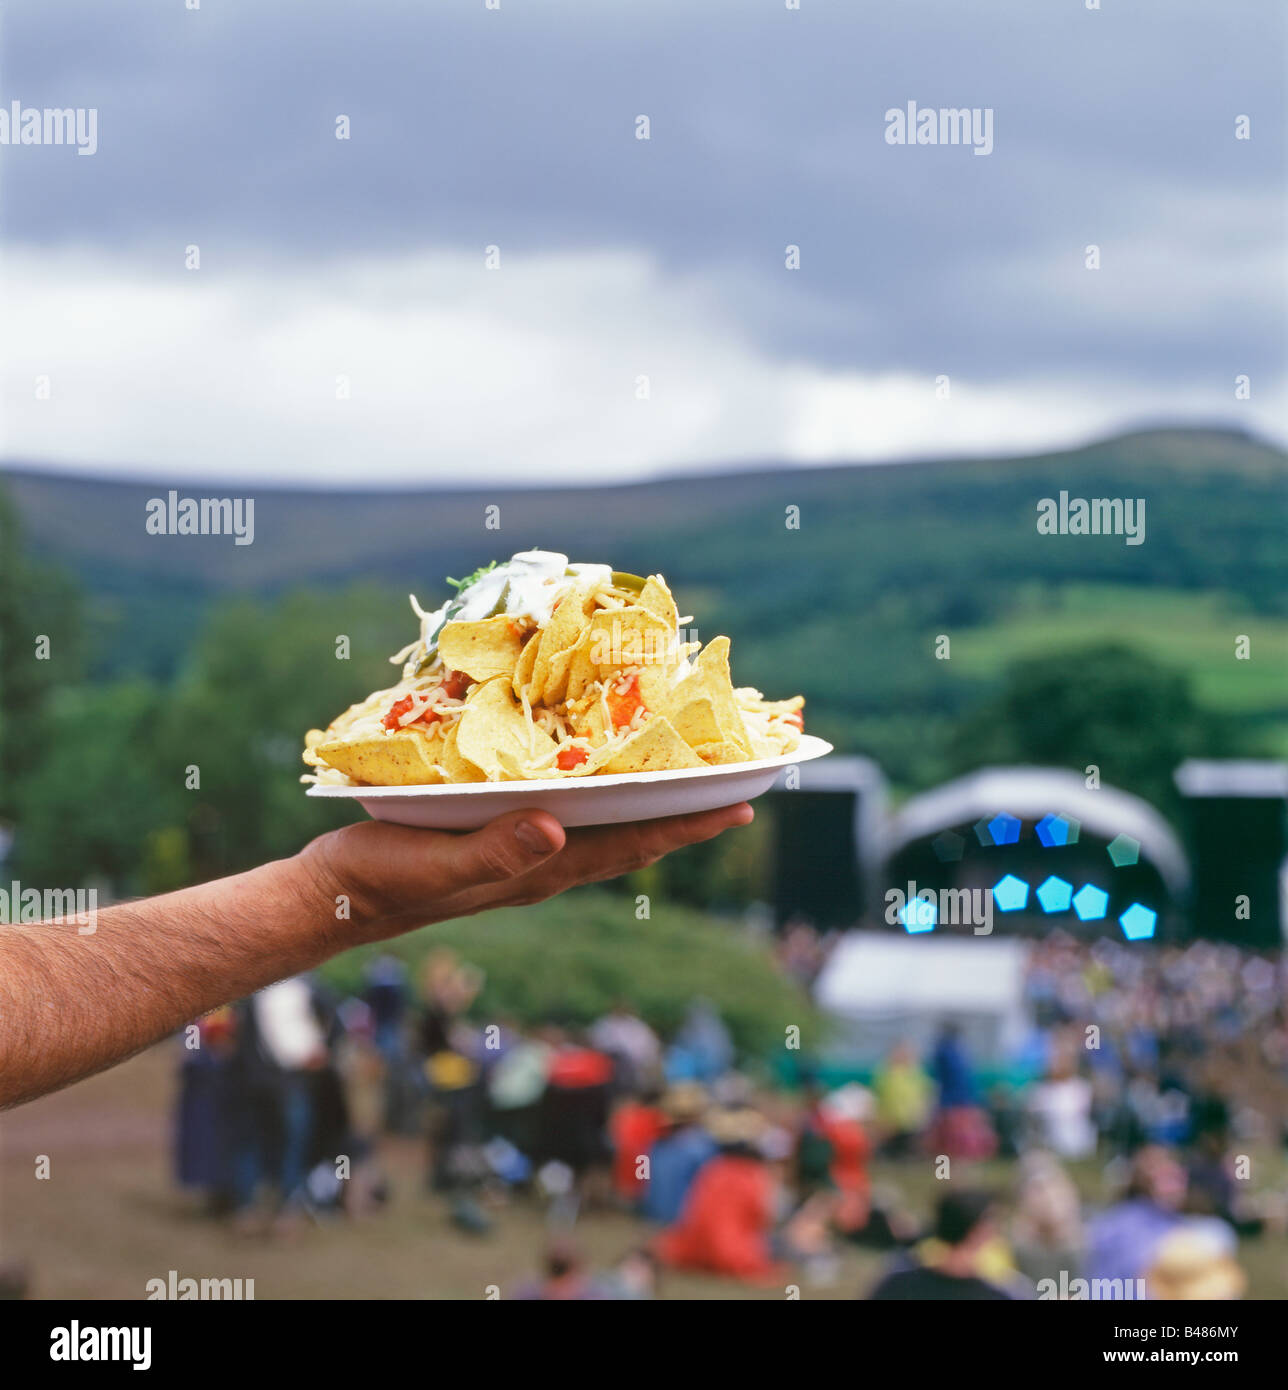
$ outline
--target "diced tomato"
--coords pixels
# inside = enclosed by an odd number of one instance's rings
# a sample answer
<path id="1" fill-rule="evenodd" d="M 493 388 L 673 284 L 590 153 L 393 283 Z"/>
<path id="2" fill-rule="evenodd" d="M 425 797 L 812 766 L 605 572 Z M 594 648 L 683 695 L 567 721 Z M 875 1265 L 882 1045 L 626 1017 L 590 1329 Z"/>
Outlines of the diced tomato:
<path id="1" fill-rule="evenodd" d="M 619 727 L 630 724 L 637 710 L 643 706 L 643 701 L 638 688 L 638 675 L 632 675 L 627 683 L 624 692 L 616 682 L 607 689 L 606 698 L 614 727 Z"/>
<path id="2" fill-rule="evenodd" d="M 803 731 L 803 717 L 800 711 L 795 711 L 784 716 L 784 722 L 790 724 Z"/>
<path id="3" fill-rule="evenodd" d="M 386 729 L 393 731 L 409 725 L 399 722 L 413 707 L 413 697 L 406 696 L 396 701 L 382 721 Z M 441 720 L 441 714 L 436 707 L 430 707 L 416 719 L 409 723 L 430 725 Z"/>
<path id="4" fill-rule="evenodd" d="M 400 719 L 411 710 L 413 703 L 413 698 L 409 695 L 397 700 L 384 717 L 383 722 L 385 728 L 392 731 L 400 727 Z"/>
<path id="5" fill-rule="evenodd" d="M 443 682 L 443 688 L 448 697 L 454 699 L 463 699 L 470 685 L 474 683 L 472 677 L 463 672 L 457 671 L 449 671 Z"/>
<path id="6" fill-rule="evenodd" d="M 570 747 L 562 750 L 557 754 L 556 763 L 560 770 L 570 771 L 587 760 L 588 755 L 585 749 L 574 747 Z"/>

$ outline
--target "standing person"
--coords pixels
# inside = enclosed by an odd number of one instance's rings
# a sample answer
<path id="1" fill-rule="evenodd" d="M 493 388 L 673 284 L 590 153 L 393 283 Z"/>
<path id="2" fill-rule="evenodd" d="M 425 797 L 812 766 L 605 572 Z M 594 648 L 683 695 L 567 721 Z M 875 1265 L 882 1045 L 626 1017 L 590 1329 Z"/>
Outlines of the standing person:
<path id="1" fill-rule="evenodd" d="M 235 1056 L 239 1120 L 234 1142 L 233 1169 L 236 1207 L 240 1224 L 250 1223 L 261 1183 L 271 1173 L 278 1206 L 277 1228 L 283 1232 L 294 1225 L 313 1147 L 316 1074 L 327 1061 L 326 1038 L 315 1012 L 313 993 L 307 979 L 299 975 L 271 985 L 245 1002 L 240 1013 Z"/>
<path id="2" fill-rule="evenodd" d="M 542 1105 L 542 1160 L 562 1163 L 572 1172 L 577 1197 L 597 1201 L 606 1198 L 613 1154 L 608 1128 L 612 1091 L 613 1065 L 609 1056 L 587 1045 L 584 1037 L 565 1035 L 553 1028 L 547 1034 L 553 1046 Z"/>
<path id="3" fill-rule="evenodd" d="M 1039 1143 L 1064 1159 L 1078 1159 L 1094 1156 L 1097 1143 L 1097 1130 L 1092 1118 L 1093 1089 L 1091 1083 L 1078 1075 L 1075 1060 L 1065 1053 L 1052 1060 L 1046 1079 L 1034 1086 L 1027 1100 L 1027 1112 L 1036 1130 Z"/>
<path id="4" fill-rule="evenodd" d="M 661 1044 L 654 1030 L 623 1000 L 616 1003 L 611 1011 L 594 1022 L 588 1031 L 588 1039 L 594 1047 L 611 1057 L 615 1064 L 617 1088 L 625 1092 L 640 1090 L 657 1084 L 660 1066 Z"/>
<path id="5" fill-rule="evenodd" d="M 942 1028 L 931 1059 L 931 1070 L 938 1089 L 938 1106 L 930 1141 L 934 1151 L 972 1159 L 986 1159 L 992 1157 L 996 1149 L 996 1140 L 986 1115 L 978 1101 L 978 1090 L 968 1054 L 962 1039 L 959 1024 L 949 1023 Z"/>
<path id="6" fill-rule="evenodd" d="M 365 984 L 361 998 L 370 1011 L 373 1044 L 384 1065 L 384 1127 L 392 1132 L 406 1133 L 412 1125 L 414 1087 L 409 1064 L 406 1022 L 410 996 L 407 967 L 404 961 L 389 952 L 383 952 L 368 963 L 364 970 Z"/>
<path id="7" fill-rule="evenodd" d="M 445 1048 L 434 1053 L 424 1065 L 431 1098 L 428 1129 L 428 1168 L 426 1184 L 429 1191 L 447 1195 L 453 1223 L 470 1234 L 481 1235 L 490 1231 L 493 1223 L 475 1196 L 487 1173 L 485 1154 L 487 1102 L 484 1077 L 476 1063 L 463 1052 Z"/>
<path id="8" fill-rule="evenodd" d="M 516 1027 L 502 1030 L 506 1045 L 499 1058 L 488 1071 L 486 1082 L 491 1130 L 513 1146 L 529 1163 L 540 1154 L 541 1142 L 542 1106 L 553 1050 L 544 1040 L 522 1032 Z"/>
<path id="9" fill-rule="evenodd" d="M 346 1214 L 360 1215 L 385 1201 L 388 1195 L 388 1185 L 379 1163 L 378 1144 L 387 1116 L 385 1063 L 374 1043 L 371 1011 L 362 1000 L 354 998 L 344 1001 L 337 1010 L 339 1032 L 332 1049 L 336 1075 L 341 1085 L 347 1132 L 338 1151 L 348 1153 L 352 1160 L 351 1176 L 340 1195 Z"/>
<path id="10" fill-rule="evenodd" d="M 427 956 L 421 973 L 422 1009 L 419 1037 L 427 1095 L 426 1131 L 427 1189 L 450 1196 L 454 1223 L 476 1235 L 486 1232 L 492 1224 L 472 1196 L 485 1170 L 480 1146 L 484 1143 L 487 1102 L 484 1077 L 478 1065 L 469 1055 L 461 1019 L 482 989 L 483 975 L 478 969 L 460 961 L 451 947 L 438 947 Z"/>
<path id="11" fill-rule="evenodd" d="M 913 1255 L 900 1257 L 867 1297 L 875 1301 L 938 1301 L 942 1300 L 993 1301 L 1011 1299 L 1011 1294 L 979 1273 L 987 1250 L 997 1236 L 993 1197 L 986 1193 L 968 1190 L 946 1193 L 939 1199 L 931 1238 Z"/>
<path id="12" fill-rule="evenodd" d="M 893 1048 L 877 1071 L 873 1081 L 877 1118 L 884 1134 L 883 1147 L 885 1154 L 893 1159 L 914 1154 L 917 1138 L 929 1124 L 934 1098 L 934 1088 L 930 1077 L 921 1065 L 911 1044 L 901 1041 Z"/>
<path id="13" fill-rule="evenodd" d="M 711 1001 L 699 998 L 693 1001 L 668 1054 L 666 1064 L 668 1081 L 692 1080 L 711 1086 L 732 1069 L 735 1054 L 731 1035 Z"/>
<path id="14" fill-rule="evenodd" d="M 234 1012 L 229 1006 L 221 1006 L 196 1022 L 195 1047 L 188 1047 L 188 1033 L 184 1037 L 175 1133 L 175 1170 L 180 1185 L 203 1190 L 211 1212 L 224 1210 L 232 1199 L 230 1132 L 229 1062 L 233 1051 Z"/>
<path id="15" fill-rule="evenodd" d="M 772 1240 L 777 1206 L 775 1184 L 765 1158 L 757 1146 L 767 1127 L 762 1116 L 750 1109 L 712 1111 L 706 1122 L 719 1146 L 719 1153 L 703 1166 L 694 1181 L 678 1221 L 658 1237 L 654 1247 L 662 1263 L 759 1283 L 771 1283 L 784 1276 L 786 1270 L 775 1258 Z"/>

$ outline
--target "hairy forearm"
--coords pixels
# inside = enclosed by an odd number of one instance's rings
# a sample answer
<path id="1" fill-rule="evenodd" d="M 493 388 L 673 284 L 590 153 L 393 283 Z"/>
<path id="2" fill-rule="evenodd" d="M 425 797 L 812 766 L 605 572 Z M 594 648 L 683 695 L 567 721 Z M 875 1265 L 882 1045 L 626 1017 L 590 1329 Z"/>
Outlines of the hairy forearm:
<path id="1" fill-rule="evenodd" d="M 313 966 L 337 949 L 335 911 L 294 859 L 267 864 L 246 873 L 142 901 L 101 909 L 89 933 L 72 921 L 0 925 L 0 1107 L 16 1104 L 85 1077 L 129 1056 L 214 1007 Z"/>
<path id="2" fill-rule="evenodd" d="M 163 896 L 102 910 L 89 933 L 73 921 L 0 926 L 0 1107 L 31 1099 L 118 1062 L 209 1010 L 316 965 L 340 951 L 432 923 L 493 908 L 537 902 L 575 886 L 645 867 L 671 851 L 751 821 L 751 807 L 741 803 L 711 811 L 635 824 L 589 827 L 567 833 L 546 811 L 508 812 L 473 833 L 453 834 L 368 821 L 323 834 L 290 859 Z"/>

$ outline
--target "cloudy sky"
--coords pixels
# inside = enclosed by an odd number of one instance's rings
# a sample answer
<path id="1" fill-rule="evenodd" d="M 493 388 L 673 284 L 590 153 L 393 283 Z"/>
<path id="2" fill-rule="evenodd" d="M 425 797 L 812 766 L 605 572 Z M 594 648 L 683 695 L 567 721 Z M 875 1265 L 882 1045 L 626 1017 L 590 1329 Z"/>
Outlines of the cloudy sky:
<path id="1" fill-rule="evenodd" d="M 1026 450 L 1077 442 L 1127 425 L 1193 420 L 1234 424 L 1281 439 L 1285 412 L 1285 7 L 1257 0 L 1003 0 L 909 0 L 877 5 L 831 0 L 555 0 L 312 1 L 20 0 L 0 5 L 0 106 L 96 109 L 98 150 L 0 145 L 0 457 L 27 465 L 130 474 L 336 482 L 596 479 L 775 460 L 803 462 Z M 888 144 L 885 112 L 907 105 L 991 109 L 994 149 Z"/>

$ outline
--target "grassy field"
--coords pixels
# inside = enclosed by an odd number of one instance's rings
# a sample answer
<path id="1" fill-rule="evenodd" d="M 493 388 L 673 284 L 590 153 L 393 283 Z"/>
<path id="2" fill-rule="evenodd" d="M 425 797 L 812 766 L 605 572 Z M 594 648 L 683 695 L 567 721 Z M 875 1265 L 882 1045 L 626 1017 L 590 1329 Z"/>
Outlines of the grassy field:
<path id="1" fill-rule="evenodd" d="M 546 1228 L 534 1207 L 518 1204 L 498 1213 L 496 1232 L 487 1239 L 467 1238 L 447 1224 L 441 1204 L 420 1194 L 420 1144 L 410 1139 L 389 1141 L 385 1156 L 395 1189 L 387 1209 L 360 1222 L 335 1222 L 305 1230 L 289 1242 L 247 1238 L 198 1216 L 172 1186 L 169 1161 L 169 1110 L 174 1091 L 173 1050 L 166 1045 L 101 1076 L 12 1112 L 0 1122 L 0 1256 L 29 1265 L 33 1298 L 142 1299 L 149 1279 L 176 1270 L 179 1277 L 254 1279 L 256 1299 L 475 1299 L 492 1283 L 505 1295 L 533 1270 Z M 641 1241 L 647 1229 L 627 1216 L 603 1213 L 581 1222 L 577 1234 L 594 1264 L 601 1268 Z M 1277 1238 L 1245 1243 L 1241 1256 L 1255 1297 L 1288 1298 L 1288 1240 Z M 851 1299 L 870 1288 L 883 1258 L 867 1252 L 846 1252 L 836 1281 L 825 1287 L 801 1283 L 803 1298 Z M 783 1299 L 783 1293 L 702 1277 L 669 1275 L 661 1293 L 668 1299 Z M 876 1182 L 896 1185 L 916 1209 L 925 1209 L 935 1185 L 927 1165 L 877 1165 Z M 976 1175 L 980 1182 L 1001 1187 L 1009 1177 L 1008 1165 L 985 1165 Z M 1088 1169 L 1078 1175 L 1088 1197 L 1096 1196 L 1097 1175 Z M 34 1178 L 41 1154 L 49 1157 L 49 1179 Z"/>
<path id="2" fill-rule="evenodd" d="M 1021 595 L 1014 611 L 998 621 L 953 636 L 952 659 L 962 675 L 991 678 L 1017 658 L 1070 650 L 1114 640 L 1156 657 L 1192 677 L 1197 698 L 1205 705 L 1242 714 L 1279 715 L 1288 729 L 1288 620 L 1249 614 L 1245 606 L 1219 594 L 1114 585 L 1071 585 L 1059 590 L 1036 588 Z M 1250 659 L 1236 660 L 1235 642 L 1238 635 L 1250 638 Z"/>

